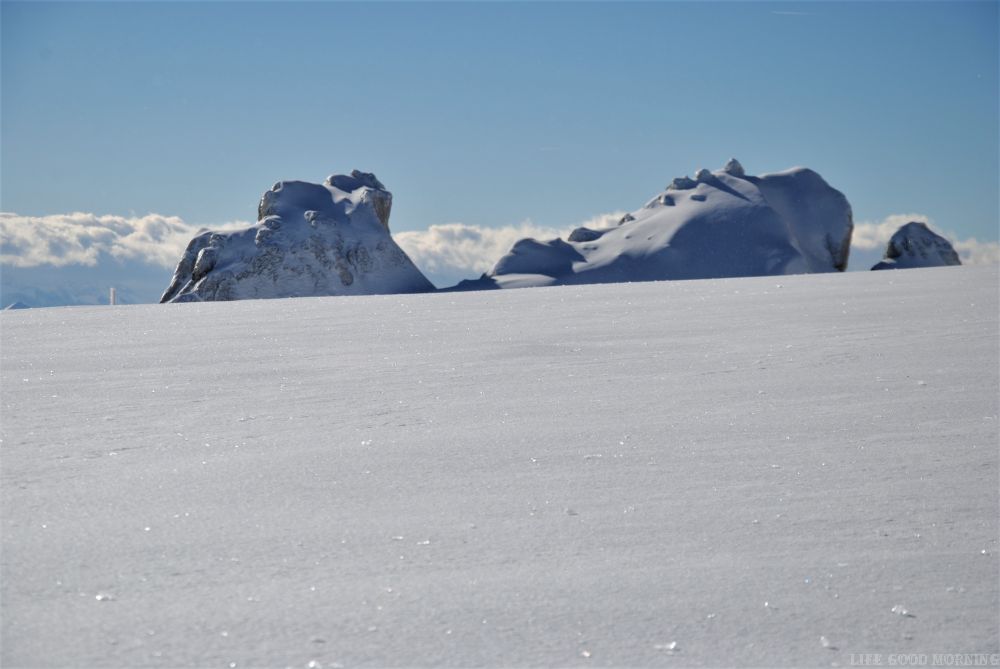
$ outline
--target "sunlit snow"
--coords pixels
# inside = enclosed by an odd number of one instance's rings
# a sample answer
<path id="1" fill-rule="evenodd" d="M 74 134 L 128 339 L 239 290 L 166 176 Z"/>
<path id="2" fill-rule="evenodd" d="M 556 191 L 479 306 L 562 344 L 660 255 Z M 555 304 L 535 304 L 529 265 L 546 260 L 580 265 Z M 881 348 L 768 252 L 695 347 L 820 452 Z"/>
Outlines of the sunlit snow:
<path id="1" fill-rule="evenodd" d="M 848 666 L 857 653 L 996 653 L 998 649 L 998 269 L 994 266 L 716 280 L 552 287 L 531 290 L 23 310 L 2 313 L 2 665 L 106 667 L 603 666 Z"/>

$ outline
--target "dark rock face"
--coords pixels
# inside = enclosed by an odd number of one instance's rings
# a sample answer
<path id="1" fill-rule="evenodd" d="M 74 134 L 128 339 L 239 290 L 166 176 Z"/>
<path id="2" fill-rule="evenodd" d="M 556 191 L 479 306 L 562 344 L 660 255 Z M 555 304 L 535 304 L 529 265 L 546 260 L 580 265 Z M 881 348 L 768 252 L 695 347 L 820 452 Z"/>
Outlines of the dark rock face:
<path id="1" fill-rule="evenodd" d="M 873 266 L 871 270 L 898 269 L 961 265 L 958 254 L 948 240 L 930 230 L 925 223 L 913 221 L 901 226 L 890 239 L 883 260 Z"/>
<path id="2" fill-rule="evenodd" d="M 263 194 L 258 207 L 258 223 L 245 229 L 226 233 L 202 232 L 190 242 L 175 271 L 171 284 L 160 299 L 164 302 L 419 292 L 435 289 L 391 238 L 388 226 L 393 196 L 373 174 L 355 170 L 349 175 L 332 175 L 322 184 L 294 181 L 279 182 Z"/>

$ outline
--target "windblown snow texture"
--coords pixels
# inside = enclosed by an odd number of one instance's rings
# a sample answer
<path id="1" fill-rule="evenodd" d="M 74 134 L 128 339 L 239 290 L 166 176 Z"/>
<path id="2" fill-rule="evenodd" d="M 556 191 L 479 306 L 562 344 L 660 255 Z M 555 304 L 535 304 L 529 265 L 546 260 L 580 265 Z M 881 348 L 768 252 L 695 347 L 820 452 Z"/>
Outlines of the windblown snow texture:
<path id="1" fill-rule="evenodd" d="M 998 558 L 998 273 L 991 266 L 461 293 L 26 310 L 1 313 L 0 528 L 0 664 L 4 667 L 704 667 L 847 667 L 862 653 L 946 653 L 998 653 Z"/>
<path id="2" fill-rule="evenodd" d="M 388 226 L 392 195 L 373 174 L 354 171 L 349 175 L 331 175 L 322 185 L 298 181 L 281 181 L 264 194 L 258 207 L 258 224 L 230 233 L 202 232 L 190 242 L 160 302 L 177 302 L 313 296 L 427 292 L 434 288 L 391 237 Z"/>
<path id="3" fill-rule="evenodd" d="M 957 265 L 961 264 L 958 254 L 948 240 L 930 230 L 924 222 L 909 222 L 900 227 L 893 235 L 888 243 L 884 258 L 880 262 L 873 266 L 871 270 L 900 269 Z"/>
<path id="4" fill-rule="evenodd" d="M 742 166 L 734 158 L 720 171 L 699 170 L 694 179 L 681 176 L 639 210 L 626 215 L 618 227 L 604 230 L 576 229 L 566 241 L 520 240 L 483 279 L 460 286 L 471 288 L 733 277 L 842 271 L 846 268 L 853 226 L 851 207 L 843 194 L 828 185 L 818 173 L 803 167 L 757 177 L 746 175 Z"/>

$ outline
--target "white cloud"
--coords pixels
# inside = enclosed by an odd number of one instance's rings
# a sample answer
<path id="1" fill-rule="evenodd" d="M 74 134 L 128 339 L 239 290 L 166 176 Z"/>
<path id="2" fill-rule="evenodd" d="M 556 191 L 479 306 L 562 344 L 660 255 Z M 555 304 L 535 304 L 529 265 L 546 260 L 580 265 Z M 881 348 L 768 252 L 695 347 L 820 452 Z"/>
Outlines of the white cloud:
<path id="1" fill-rule="evenodd" d="M 982 242 L 974 238 L 969 238 L 964 240 L 952 240 L 953 245 L 962 260 L 963 264 L 975 265 L 980 264 L 993 264 L 1000 263 L 1000 243 L 996 242 Z"/>
<path id="2" fill-rule="evenodd" d="M 394 238 L 415 263 L 435 284 L 442 286 L 456 282 L 464 278 L 475 278 L 492 268 L 499 259 L 508 252 L 516 241 L 529 237 L 547 241 L 559 237 L 565 238 L 576 226 L 561 228 L 553 228 L 536 225 L 530 221 L 495 228 L 459 223 L 434 224 L 427 230 L 394 233 Z M 617 224 L 625 212 L 613 212 L 592 217 L 579 225 L 595 229 L 611 227 Z"/>
<path id="3" fill-rule="evenodd" d="M 628 212 L 624 211 L 609 212 L 611 213 L 599 214 L 585 221 L 574 227 L 584 227 L 595 230 L 617 227 L 621 219 Z M 566 233 L 573 231 L 571 227 Z"/>
<path id="4" fill-rule="evenodd" d="M 892 235 L 904 224 L 913 221 L 923 222 L 950 241 L 959 255 L 963 264 L 981 264 L 1000 263 L 1000 243 L 990 241 L 982 242 L 974 238 L 960 239 L 954 233 L 937 228 L 928 216 L 921 214 L 893 214 L 877 222 L 869 222 L 865 221 L 856 223 L 852 238 L 852 253 L 861 252 L 868 256 L 872 252 L 877 252 L 880 258 Z"/>
<path id="5" fill-rule="evenodd" d="M 891 236 L 903 225 L 912 221 L 924 222 L 930 225 L 930 220 L 927 216 L 920 214 L 893 214 L 878 222 L 869 222 L 865 221 L 855 223 L 851 245 L 853 250 L 884 250 Z"/>
<path id="6" fill-rule="evenodd" d="M 45 216 L 23 216 L 12 213 L 0 213 L 0 264 L 21 268 L 49 265 L 59 267 L 71 265 L 95 266 L 103 254 L 122 261 L 133 260 L 171 269 L 177 264 L 188 242 L 202 229 L 178 218 L 152 214 L 140 217 L 128 217 L 77 212 Z M 250 225 L 244 222 L 233 222 L 222 225 L 218 229 L 233 229 Z"/>
<path id="7" fill-rule="evenodd" d="M 468 276 L 478 275 L 490 269 L 500 257 L 506 253 L 517 240 L 527 237 L 550 239 L 562 235 L 565 231 L 537 226 L 528 221 L 519 224 L 493 228 L 461 223 L 432 224 L 427 230 L 394 233 L 394 239 L 420 268 L 430 273 L 458 271 Z"/>

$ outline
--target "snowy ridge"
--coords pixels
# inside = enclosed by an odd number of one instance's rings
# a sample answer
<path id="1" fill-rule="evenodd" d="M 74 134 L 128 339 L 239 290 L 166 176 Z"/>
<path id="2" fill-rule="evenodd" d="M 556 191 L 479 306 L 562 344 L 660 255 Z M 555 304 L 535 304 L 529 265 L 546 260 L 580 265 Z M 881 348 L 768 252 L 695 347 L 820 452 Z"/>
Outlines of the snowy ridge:
<path id="1" fill-rule="evenodd" d="M 884 257 L 880 262 L 873 266 L 871 270 L 901 269 L 961 265 L 960 258 L 952 245 L 948 240 L 932 231 L 924 222 L 912 221 L 903 225 L 893 234 L 888 243 Z"/>
<path id="2" fill-rule="evenodd" d="M 851 208 L 843 194 L 828 185 L 818 173 L 803 167 L 757 177 L 748 175 L 734 158 L 720 171 L 698 170 L 694 179 L 680 176 L 642 208 L 627 214 L 616 228 L 602 230 L 576 229 L 567 240 L 521 240 L 480 280 L 459 285 L 463 288 L 501 287 L 772 275 L 843 271 L 847 265 L 853 222 Z"/>
<path id="3" fill-rule="evenodd" d="M 280 181 L 262 196 L 258 209 L 258 223 L 245 229 L 227 233 L 205 232 L 191 240 L 160 302 L 175 302 L 313 296 L 427 292 L 434 288 L 390 236 L 388 225 L 393 196 L 373 174 L 355 170 L 349 175 L 332 175 L 322 184 L 294 181 Z"/>

